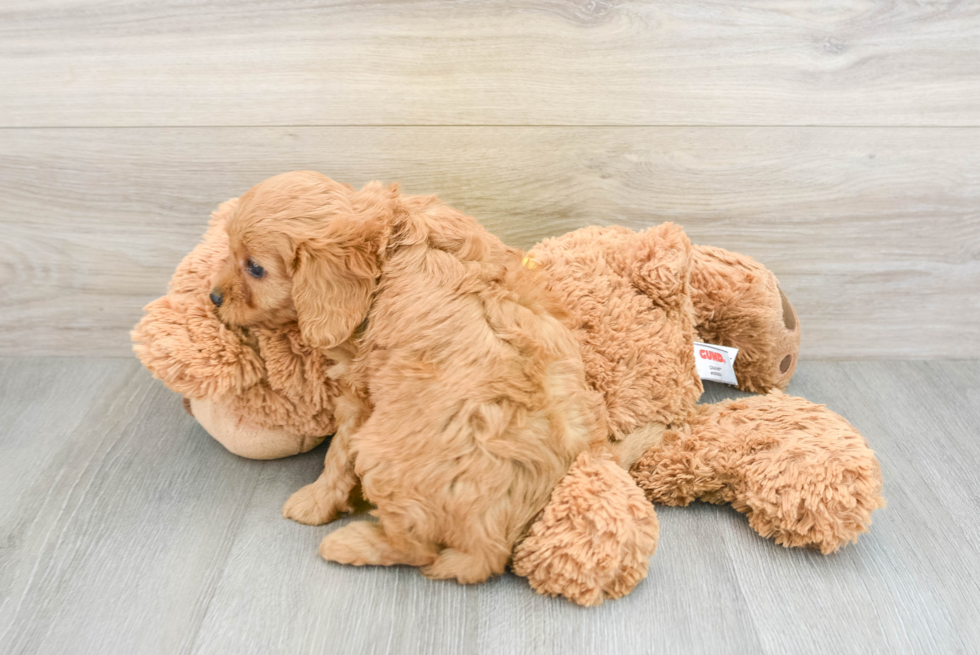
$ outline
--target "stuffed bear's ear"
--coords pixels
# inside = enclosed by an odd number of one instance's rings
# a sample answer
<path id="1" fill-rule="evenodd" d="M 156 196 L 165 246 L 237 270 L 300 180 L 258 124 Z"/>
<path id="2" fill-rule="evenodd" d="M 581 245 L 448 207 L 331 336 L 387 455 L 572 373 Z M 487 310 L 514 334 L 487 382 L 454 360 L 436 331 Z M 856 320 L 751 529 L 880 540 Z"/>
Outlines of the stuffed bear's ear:
<path id="1" fill-rule="evenodd" d="M 344 242 L 332 240 L 324 244 L 306 243 L 297 246 L 293 277 L 293 297 L 300 333 L 305 342 L 314 348 L 333 348 L 348 339 L 367 316 L 380 270 L 377 251 L 371 241 Z"/>

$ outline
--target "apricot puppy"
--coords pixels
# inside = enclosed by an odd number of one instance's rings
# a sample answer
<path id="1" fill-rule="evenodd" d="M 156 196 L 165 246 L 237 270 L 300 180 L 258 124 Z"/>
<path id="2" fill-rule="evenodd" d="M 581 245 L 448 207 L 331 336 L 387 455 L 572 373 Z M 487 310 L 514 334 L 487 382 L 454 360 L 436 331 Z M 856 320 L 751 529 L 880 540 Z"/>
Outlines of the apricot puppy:
<path id="1" fill-rule="evenodd" d="M 535 272 L 521 265 L 522 253 L 506 246 L 472 219 L 430 197 L 403 196 L 374 182 L 357 191 L 312 171 L 283 174 L 262 182 L 245 194 L 228 226 L 231 256 L 216 278 L 211 295 L 220 319 L 231 325 L 272 327 L 296 321 L 305 340 L 340 362 L 331 373 L 343 391 L 336 408 L 338 427 L 319 478 L 294 494 L 282 509 L 285 516 L 306 524 L 323 524 L 349 508 L 350 495 L 359 482 L 364 496 L 377 506 L 378 522 L 354 522 L 325 537 L 319 550 L 326 559 L 356 565 L 418 565 L 427 576 L 476 583 L 503 571 L 514 546 L 577 456 L 591 447 L 601 448 L 606 436 L 604 409 L 597 394 L 587 389 L 579 346 Z"/>

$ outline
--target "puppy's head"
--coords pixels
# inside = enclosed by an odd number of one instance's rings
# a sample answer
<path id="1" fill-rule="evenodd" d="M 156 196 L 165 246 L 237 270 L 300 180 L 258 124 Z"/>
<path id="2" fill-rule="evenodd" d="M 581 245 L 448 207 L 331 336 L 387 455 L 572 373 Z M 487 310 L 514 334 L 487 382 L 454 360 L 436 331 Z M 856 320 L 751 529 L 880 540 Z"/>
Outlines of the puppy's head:
<path id="1" fill-rule="evenodd" d="M 222 322 L 242 327 L 257 326 L 274 328 L 295 320 L 308 345 L 330 349 L 346 340 L 367 315 L 380 272 L 380 261 L 397 191 L 373 182 L 359 191 L 309 170 L 279 175 L 259 183 L 242 196 L 234 216 L 228 221 L 229 257 L 212 282 L 211 299 Z"/>

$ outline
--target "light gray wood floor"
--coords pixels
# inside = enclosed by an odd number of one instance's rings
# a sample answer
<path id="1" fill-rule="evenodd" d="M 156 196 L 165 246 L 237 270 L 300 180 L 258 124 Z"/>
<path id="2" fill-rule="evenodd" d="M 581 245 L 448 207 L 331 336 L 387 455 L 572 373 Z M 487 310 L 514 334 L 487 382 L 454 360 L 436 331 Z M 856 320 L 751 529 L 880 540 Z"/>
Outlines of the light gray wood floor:
<path id="1" fill-rule="evenodd" d="M 0 653 L 156 653 L 393 652 L 406 653 L 861 652 L 976 652 L 980 647 L 980 381 L 976 362 L 803 362 L 789 391 L 832 407 L 862 430 L 881 460 L 889 506 L 876 514 L 871 533 L 834 556 L 784 549 L 760 539 L 730 507 L 660 508 L 661 542 L 647 578 L 629 597 L 590 610 L 535 595 L 524 580 L 508 574 L 478 587 L 428 581 L 412 568 L 358 569 L 325 563 L 317 556 L 317 544 L 334 526 L 309 528 L 281 519 L 278 509 L 291 492 L 317 476 L 324 450 L 272 463 L 243 460 L 226 452 L 181 411 L 179 399 L 129 359 L 0 359 Z M 705 402 L 739 393 L 712 386 Z"/>

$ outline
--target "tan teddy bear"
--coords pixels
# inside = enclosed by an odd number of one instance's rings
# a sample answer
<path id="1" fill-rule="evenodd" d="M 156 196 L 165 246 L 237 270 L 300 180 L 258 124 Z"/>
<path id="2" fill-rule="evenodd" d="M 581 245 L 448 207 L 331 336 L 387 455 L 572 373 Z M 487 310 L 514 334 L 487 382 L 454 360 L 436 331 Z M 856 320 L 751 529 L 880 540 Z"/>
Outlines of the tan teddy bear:
<path id="1" fill-rule="evenodd" d="M 659 535 L 652 502 L 684 506 L 693 500 L 733 504 L 759 533 L 785 546 L 811 546 L 830 553 L 868 529 L 872 511 L 883 505 L 879 467 L 861 435 L 841 417 L 821 406 L 781 394 L 795 370 L 800 338 L 799 320 L 772 273 L 750 258 L 712 247 L 692 246 L 680 228 L 669 223 L 638 233 L 619 227 L 591 227 L 543 241 L 524 260 L 562 300 L 580 345 L 589 383 L 604 397 L 610 425 L 608 448 L 580 455 L 515 550 L 511 567 L 538 591 L 590 606 L 628 593 L 645 575 Z M 216 317 L 208 297 L 211 278 L 226 256 L 225 220 L 235 211 L 237 199 L 219 206 L 200 245 L 179 264 L 166 296 L 150 303 L 133 333 L 134 351 L 155 376 L 184 397 L 185 408 L 228 450 L 244 457 L 270 459 L 308 451 L 333 432 L 335 387 L 327 372 L 333 362 L 304 343 L 295 327 L 275 331 L 227 329 Z M 711 405 L 695 405 L 703 389 L 695 368 L 695 340 L 740 349 L 733 366 L 740 388 L 769 394 Z"/>

